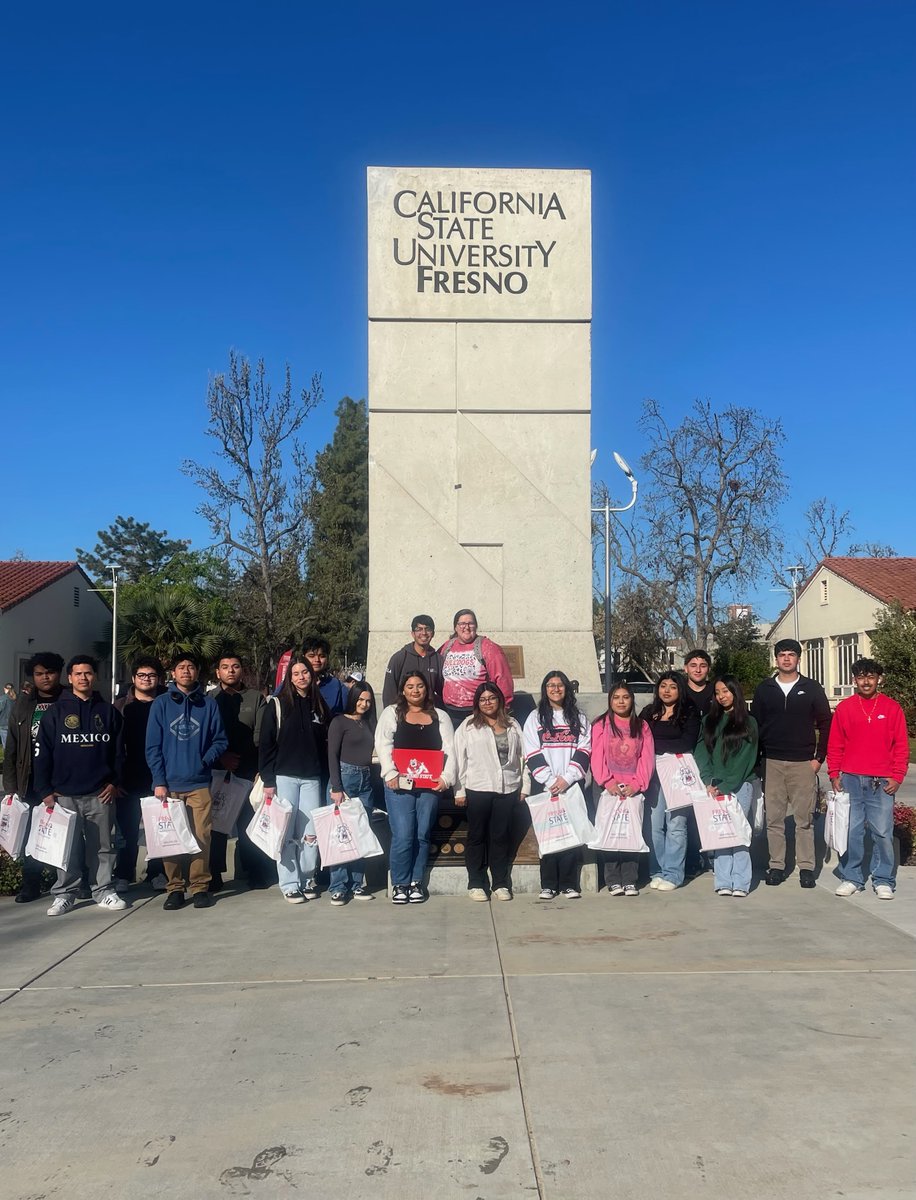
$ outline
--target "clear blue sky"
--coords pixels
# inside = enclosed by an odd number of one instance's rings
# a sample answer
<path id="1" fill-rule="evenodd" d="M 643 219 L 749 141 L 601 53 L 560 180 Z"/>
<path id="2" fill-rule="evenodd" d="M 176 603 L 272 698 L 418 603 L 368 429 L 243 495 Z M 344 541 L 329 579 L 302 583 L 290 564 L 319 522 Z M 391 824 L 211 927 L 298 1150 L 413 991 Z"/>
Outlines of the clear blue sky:
<path id="1" fill-rule="evenodd" d="M 308 433 L 316 449 L 328 441 L 336 399 L 366 394 L 365 167 L 369 164 L 587 167 L 594 173 L 593 441 L 606 463 L 616 448 L 635 465 L 643 449 L 636 423 L 641 398 L 654 395 L 677 420 L 695 396 L 756 406 L 784 420 L 793 493 L 783 518 L 791 531 L 808 501 L 823 492 L 853 511 L 858 537 L 892 542 L 900 553 L 916 554 L 913 512 L 916 156 L 916 6 L 909 0 L 831 0 L 760 4 L 654 3 L 343 6 L 214 4 L 18 6 L 5 15 L 4 185 L 0 196 L 3 296 L 0 349 L 6 491 L 0 557 L 68 558 L 121 512 L 206 545 L 196 489 L 177 470 L 182 458 L 208 455 L 204 403 L 208 374 L 226 366 L 229 347 L 265 360 L 278 378 L 287 359 L 300 386 L 321 370 L 328 401 Z"/>

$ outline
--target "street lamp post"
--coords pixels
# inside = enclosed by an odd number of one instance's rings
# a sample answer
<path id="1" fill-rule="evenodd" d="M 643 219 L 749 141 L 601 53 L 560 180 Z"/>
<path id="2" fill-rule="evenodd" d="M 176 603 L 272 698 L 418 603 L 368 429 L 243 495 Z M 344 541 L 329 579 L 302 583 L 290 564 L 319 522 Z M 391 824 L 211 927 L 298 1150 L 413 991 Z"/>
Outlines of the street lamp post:
<path id="1" fill-rule="evenodd" d="M 800 565 L 794 565 L 786 568 L 792 575 L 792 584 L 793 606 L 794 624 L 795 640 L 800 642 L 799 633 L 798 592 L 798 578 L 799 574 L 804 574 L 805 570 L 804 566 Z"/>
<path id="2" fill-rule="evenodd" d="M 104 587 L 92 588 L 88 590 L 99 593 L 104 592 L 112 592 L 112 629 L 111 652 L 111 699 L 113 703 L 116 697 L 117 675 L 117 617 L 118 595 L 118 576 L 116 567 L 112 565 L 109 569 L 112 575 L 112 584 L 110 588 Z"/>
<path id="3" fill-rule="evenodd" d="M 599 507 L 592 507 L 592 513 L 602 513 L 604 517 L 604 546 L 605 550 L 604 563 L 604 637 L 605 689 L 609 689 L 612 660 L 610 579 L 610 514 L 627 511 L 635 505 L 638 491 L 638 483 L 625 459 L 614 450 L 613 457 L 617 465 L 629 480 L 631 487 L 631 499 L 625 506 L 611 506 L 609 502 L 609 492 L 605 489 L 605 504 Z M 592 464 L 598 454 L 595 450 L 592 455 Z"/>

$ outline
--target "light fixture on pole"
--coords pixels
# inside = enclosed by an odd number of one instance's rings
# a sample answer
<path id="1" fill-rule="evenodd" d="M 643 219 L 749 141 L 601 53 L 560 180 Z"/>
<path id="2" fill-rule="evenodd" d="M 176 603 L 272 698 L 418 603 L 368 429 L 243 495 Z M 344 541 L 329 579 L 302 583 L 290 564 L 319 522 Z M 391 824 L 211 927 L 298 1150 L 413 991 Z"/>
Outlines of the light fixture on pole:
<path id="1" fill-rule="evenodd" d="M 605 690 L 609 688 L 613 658 L 611 635 L 610 561 L 610 514 L 627 511 L 635 505 L 637 499 L 638 483 L 625 459 L 614 450 L 613 457 L 617 465 L 629 481 L 631 486 L 631 499 L 625 506 L 611 506 L 609 502 L 609 492 L 605 488 L 605 503 L 599 507 L 592 507 L 592 513 L 602 513 L 604 517 L 605 576 L 604 583 L 604 634 Z M 593 449 L 589 464 L 594 464 L 598 451 Z"/>
<path id="2" fill-rule="evenodd" d="M 92 588 L 88 590 L 98 593 L 110 592 L 112 596 L 112 627 L 111 650 L 111 701 L 116 700 L 117 674 L 117 628 L 118 580 L 117 567 L 109 566 L 112 576 L 112 586 Z"/>
<path id="3" fill-rule="evenodd" d="M 803 565 L 793 565 L 785 569 L 792 574 L 792 588 L 795 640 L 800 642 L 799 633 L 798 594 L 798 576 L 805 574 L 805 569 Z"/>

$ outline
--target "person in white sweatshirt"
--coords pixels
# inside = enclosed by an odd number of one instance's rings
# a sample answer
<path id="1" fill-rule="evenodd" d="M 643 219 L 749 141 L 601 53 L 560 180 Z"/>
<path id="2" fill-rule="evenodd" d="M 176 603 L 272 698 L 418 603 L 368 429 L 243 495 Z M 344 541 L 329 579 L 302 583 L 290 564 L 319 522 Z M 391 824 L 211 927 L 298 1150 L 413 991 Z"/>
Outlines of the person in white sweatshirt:
<path id="1" fill-rule="evenodd" d="M 498 901 L 512 900 L 510 877 L 511 841 L 514 811 L 523 793 L 527 794 L 522 728 L 508 712 L 503 692 L 496 683 L 484 682 L 475 691 L 472 711 L 455 732 L 455 752 L 458 781 L 454 803 L 459 807 L 466 806 L 468 824 L 466 858 L 469 899 L 487 902 L 489 889 Z"/>
<path id="2" fill-rule="evenodd" d="M 589 769 L 591 738 L 591 727 L 586 717 L 579 711 L 569 679 L 563 671 L 553 670 L 543 678 L 539 705 L 528 717 L 524 726 L 524 742 L 527 767 L 540 790 L 558 796 L 574 784 L 583 782 Z M 578 847 L 543 856 L 540 862 L 541 890 L 539 900 L 552 900 L 560 893 L 568 899 L 580 898 L 579 879 L 582 850 Z"/>

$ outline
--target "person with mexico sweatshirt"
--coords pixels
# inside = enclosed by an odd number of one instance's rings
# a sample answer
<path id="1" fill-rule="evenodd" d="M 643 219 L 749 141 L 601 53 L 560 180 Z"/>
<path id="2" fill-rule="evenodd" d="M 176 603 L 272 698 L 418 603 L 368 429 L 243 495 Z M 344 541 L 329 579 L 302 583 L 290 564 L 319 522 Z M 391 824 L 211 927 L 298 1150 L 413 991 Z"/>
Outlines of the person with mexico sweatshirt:
<path id="1" fill-rule="evenodd" d="M 198 683 L 199 666 L 193 654 L 179 652 L 172 666 L 173 678 L 166 693 L 153 700 L 147 727 L 146 751 L 155 797 L 163 800 L 170 796 L 182 800 L 188 809 L 189 825 L 201 849 L 196 855 L 163 860 L 167 881 L 166 911 L 183 907 L 186 887 L 190 890 L 195 908 L 207 908 L 213 903 L 208 890 L 211 877 L 209 867 L 211 824 L 211 771 L 228 747 L 228 741 L 216 701 L 201 690 Z"/>
<path id="2" fill-rule="evenodd" d="M 828 771 L 835 791 L 844 791 L 849 795 L 850 805 L 847 851 L 839 860 L 838 873 L 842 880 L 835 895 L 850 896 L 864 890 L 866 875 L 863 869 L 865 829 L 867 825 L 872 841 L 870 872 L 875 893 L 879 899 L 894 899 L 896 873 L 893 840 L 893 798 L 908 770 L 909 748 L 906 722 L 903 710 L 897 702 L 877 690 L 885 670 L 874 659 L 862 658 L 853 663 L 851 669 L 856 691 L 837 706 L 831 726 L 827 749 Z"/>
<path id="3" fill-rule="evenodd" d="M 93 899 L 102 910 L 124 910 L 127 906 L 112 888 L 114 806 L 119 780 L 119 764 L 122 718 L 94 689 L 97 667 L 95 660 L 85 655 L 76 655 L 66 667 L 71 691 L 64 691 L 40 721 L 34 766 L 34 788 L 42 803 L 74 812 L 76 823 L 73 844 L 66 868 L 58 870 L 57 881 L 52 888 L 53 901 L 47 915 L 60 916 L 72 910 L 80 888 L 84 858 Z"/>

